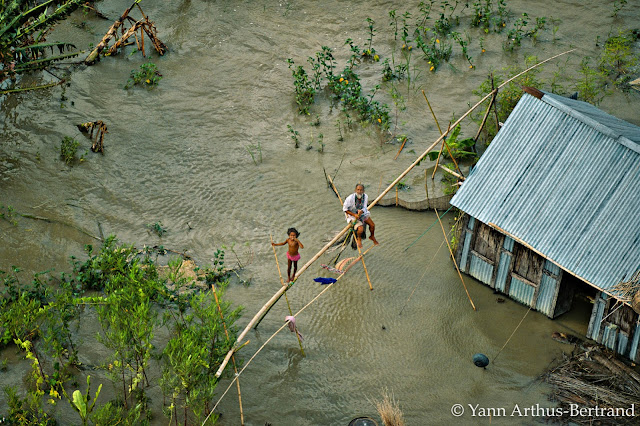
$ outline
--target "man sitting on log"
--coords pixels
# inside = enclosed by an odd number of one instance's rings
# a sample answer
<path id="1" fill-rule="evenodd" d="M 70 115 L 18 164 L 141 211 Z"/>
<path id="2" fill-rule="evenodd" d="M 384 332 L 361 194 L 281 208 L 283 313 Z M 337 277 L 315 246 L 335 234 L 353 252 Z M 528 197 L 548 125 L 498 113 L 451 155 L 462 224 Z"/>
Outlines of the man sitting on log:
<path id="1" fill-rule="evenodd" d="M 365 193 L 364 184 L 358 183 L 355 188 L 355 192 L 346 198 L 343 205 L 343 209 L 347 222 L 353 224 L 357 245 L 360 249 L 363 246 L 361 240 L 364 235 L 365 229 L 365 224 L 369 226 L 370 234 L 369 238 L 375 245 L 379 244 L 374 235 L 375 229 L 375 225 L 370 216 L 370 213 L 367 208 L 368 201 L 368 197 Z"/>

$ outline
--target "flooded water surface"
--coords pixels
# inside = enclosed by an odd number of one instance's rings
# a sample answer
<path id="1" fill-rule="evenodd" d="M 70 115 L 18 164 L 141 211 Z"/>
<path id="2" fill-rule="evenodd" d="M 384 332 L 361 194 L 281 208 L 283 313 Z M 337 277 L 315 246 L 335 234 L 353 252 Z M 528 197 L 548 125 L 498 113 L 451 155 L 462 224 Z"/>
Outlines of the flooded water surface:
<path id="1" fill-rule="evenodd" d="M 372 201 L 440 135 L 421 92 L 425 91 L 442 128 L 480 98 L 472 93 L 491 72 L 500 73 L 506 66 L 524 67 L 526 55 L 543 59 L 573 48 L 577 51 L 546 65 L 540 77 L 549 83 L 556 74 L 575 74 L 584 56 L 598 57 L 604 39 L 640 22 L 640 10 L 629 3 L 613 18 L 614 1 L 509 1 L 509 28 L 525 11 L 531 20 L 545 16 L 547 24 L 534 43 L 529 37 L 512 54 L 502 49 L 506 34 L 485 33 L 469 26 L 470 9 L 463 10 L 458 30 L 468 42 L 473 70 L 454 44 L 452 60 L 435 71 L 416 53 L 409 64 L 411 80 L 396 82 L 395 104 L 391 84 L 382 81 L 382 61 L 356 65 L 365 92 L 381 85 L 374 98 L 391 106 L 391 131 L 409 136 L 407 146 L 394 161 L 399 146 L 371 125 L 346 127 L 344 114 L 330 106 L 328 92 L 319 92 L 308 116 L 298 114 L 287 57 L 311 71 L 305 59 L 326 46 L 332 48 L 340 71 L 349 57 L 347 37 L 362 48 L 368 43 L 367 17 L 375 21 L 374 47 L 382 59 L 406 60 L 390 25 L 389 11 L 412 12 L 411 28 L 415 27 L 419 4 L 384 1 L 227 1 L 185 0 L 168 2 L 144 1 L 140 3 L 170 50 L 166 56 L 149 55 L 163 76 L 156 90 L 123 89 L 131 72 L 147 60 L 131 47 L 90 67 L 80 66 L 70 76 L 70 87 L 3 97 L 0 116 L 0 204 L 52 222 L 18 217 L 16 226 L 0 219 L 0 270 L 19 264 L 26 275 L 54 267 L 57 273 L 69 270 L 68 256 L 82 256 L 83 244 L 100 244 L 89 235 L 114 234 L 125 243 L 157 245 L 188 253 L 201 265 L 211 264 L 216 250 L 226 246 L 229 267 L 240 261 L 245 267 L 238 273 L 250 286 L 233 280 L 226 296 L 245 309 L 239 324 L 243 328 L 280 286 L 269 237 L 281 243 L 292 225 L 300 231 L 302 266 L 345 224 L 339 201 L 325 184 L 324 170 L 334 176 L 336 185 L 343 198 L 361 181 Z M 466 275 L 463 280 L 477 309 L 473 310 L 450 257 L 438 224 L 407 249 L 437 219 L 434 212 L 415 212 L 393 207 L 377 207 L 371 210 L 380 244 L 367 255 L 367 268 L 374 290 L 370 292 L 364 270 L 359 265 L 297 317 L 306 355 L 302 357 L 295 336 L 285 329 L 265 347 L 240 377 L 244 415 L 247 425 L 346 425 L 357 416 L 378 417 L 374 405 L 386 388 L 397 399 L 409 425 L 442 424 L 532 424 L 542 420 L 535 416 L 473 417 L 471 407 L 504 408 L 510 416 L 514 407 L 551 406 L 548 387 L 536 380 L 553 359 L 572 348 L 550 339 L 553 330 L 585 335 L 591 306 L 578 300 L 574 310 L 554 321 L 513 301 L 497 303 L 498 294 Z M 87 152 L 84 162 L 69 168 L 58 158 L 61 138 L 75 136 L 87 151 L 90 143 L 75 125 L 101 119 L 108 127 L 104 155 Z M 49 38 L 68 41 L 83 49 L 98 42 L 112 23 L 77 12 Z M 330 260 L 326 255 L 308 269 L 287 294 L 295 313 L 325 288 L 312 278 L 329 275 L 319 265 Z M 640 95 L 636 92 L 610 91 L 599 106 L 606 111 L 640 126 Z M 246 336 L 251 342 L 238 353 L 246 360 L 278 329 L 289 311 L 281 300 L 255 331 Z M 234 386 L 218 406 L 223 426 L 239 424 L 239 406 Z M 407 176 L 408 194 L 424 194 L 425 161 Z M 98 1 L 97 8 L 114 20 L 131 4 L 127 0 Z M 486 370 L 475 366 L 471 357 L 481 351 L 493 361 Z M 0 374 L 1 382 L 19 387 L 20 377 L 11 369 Z M 160 222 L 168 231 L 161 239 L 146 227 Z M 462 128 L 467 137 L 473 137 L 478 126 L 469 120 Z M 300 148 L 295 150 L 288 124 L 300 133 Z M 454 403 L 467 410 L 460 418 L 452 415 Z M 103 376 L 105 391 L 100 400 L 108 401 L 110 383 Z M 443 222 L 448 233 L 454 218 L 450 213 Z M 278 253 L 282 269 L 287 266 L 283 247 Z M 5 349 L 2 356 L 18 362 L 15 355 Z M 230 382 L 225 380 L 218 385 L 219 396 Z M 572 84 L 564 81 L 566 94 L 574 91 Z M 99 330 L 88 327 L 86 341 Z M 62 412 L 62 423 L 76 421 Z M 159 412 L 154 424 L 166 424 Z M 517 333 L 511 334 L 527 313 Z"/>

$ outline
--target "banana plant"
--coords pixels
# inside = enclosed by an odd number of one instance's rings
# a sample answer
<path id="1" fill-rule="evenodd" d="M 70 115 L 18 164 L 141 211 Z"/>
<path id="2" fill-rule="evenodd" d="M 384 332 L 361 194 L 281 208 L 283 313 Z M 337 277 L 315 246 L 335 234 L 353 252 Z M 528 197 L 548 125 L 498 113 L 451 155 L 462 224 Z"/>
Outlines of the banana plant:
<path id="1" fill-rule="evenodd" d="M 45 43 L 45 38 L 57 22 L 65 19 L 82 4 L 84 0 L 0 0 L 0 82 L 17 74 L 47 69 L 53 62 L 79 55 L 79 52 L 67 52 L 76 47 L 72 44 L 60 42 Z M 44 57 L 44 52 L 49 48 L 53 54 L 54 48 L 59 49 L 59 55 Z"/>

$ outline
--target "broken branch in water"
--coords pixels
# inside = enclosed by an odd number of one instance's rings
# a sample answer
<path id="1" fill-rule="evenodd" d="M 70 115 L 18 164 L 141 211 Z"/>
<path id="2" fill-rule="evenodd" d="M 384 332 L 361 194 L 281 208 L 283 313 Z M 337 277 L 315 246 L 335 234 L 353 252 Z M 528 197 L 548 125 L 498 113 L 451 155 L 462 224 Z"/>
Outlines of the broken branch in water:
<path id="1" fill-rule="evenodd" d="M 103 143 L 104 134 L 108 133 L 106 125 L 100 120 L 97 121 L 84 123 L 77 125 L 78 129 L 82 132 L 88 135 L 88 136 L 93 142 L 91 149 L 94 152 L 99 152 L 103 153 L 104 148 Z M 97 131 L 94 140 L 94 133 L 95 128 Z"/>
<path id="2" fill-rule="evenodd" d="M 124 46 L 130 37 L 135 35 L 138 29 L 145 32 L 150 39 L 156 51 L 162 56 L 167 50 L 166 45 L 159 40 L 157 36 L 157 30 L 154 23 L 143 13 L 141 8 L 137 6 L 144 18 L 139 20 L 135 20 L 128 15 L 134 6 L 138 5 L 139 0 L 133 3 L 114 23 L 109 29 L 98 45 L 91 51 L 84 61 L 85 64 L 91 65 L 100 59 L 100 54 L 109 55 L 116 54 L 118 49 Z M 121 27 L 122 36 L 108 49 L 109 42 L 116 36 L 117 30 Z M 138 41 L 136 36 L 136 38 L 138 49 L 144 52 L 144 40 Z M 130 28 L 125 29 L 124 22 L 134 22 Z"/>

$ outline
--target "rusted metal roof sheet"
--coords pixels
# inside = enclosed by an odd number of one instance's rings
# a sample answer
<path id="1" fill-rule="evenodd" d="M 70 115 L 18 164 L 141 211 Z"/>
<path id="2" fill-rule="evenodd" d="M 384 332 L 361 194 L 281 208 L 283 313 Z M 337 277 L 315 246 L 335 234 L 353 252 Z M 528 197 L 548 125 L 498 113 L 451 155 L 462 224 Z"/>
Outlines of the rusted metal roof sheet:
<path id="1" fill-rule="evenodd" d="M 640 127 L 615 118 L 586 103 L 546 93 L 541 99 L 525 94 L 450 203 L 481 221 L 495 227 L 586 282 L 610 294 L 613 286 L 633 274 L 640 266 Z"/>

